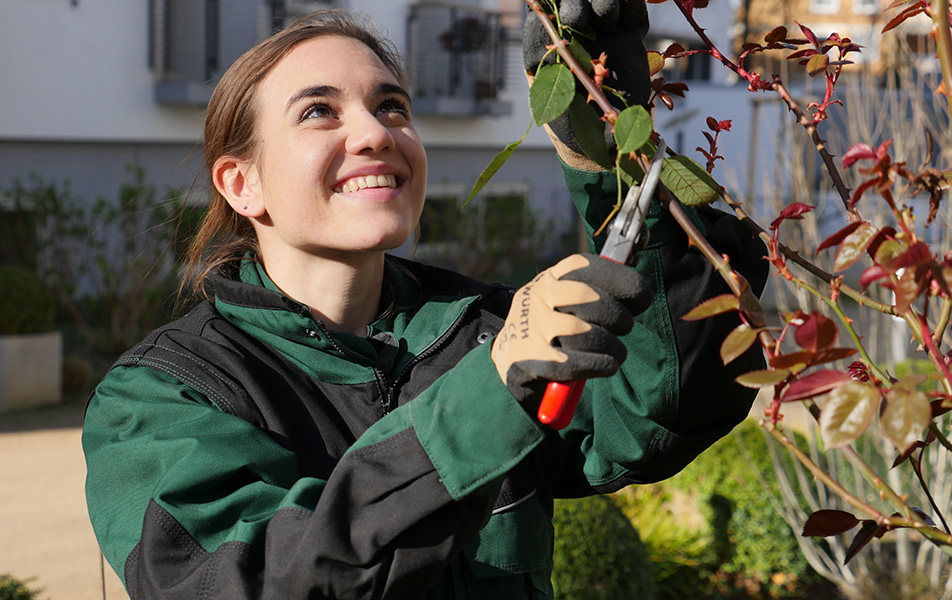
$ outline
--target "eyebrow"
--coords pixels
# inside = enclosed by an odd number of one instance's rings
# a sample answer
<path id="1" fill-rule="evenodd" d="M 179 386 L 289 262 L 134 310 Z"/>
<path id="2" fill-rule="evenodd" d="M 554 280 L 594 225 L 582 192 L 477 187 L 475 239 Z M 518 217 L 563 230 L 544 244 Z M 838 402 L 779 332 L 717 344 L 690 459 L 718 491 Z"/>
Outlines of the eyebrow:
<path id="1" fill-rule="evenodd" d="M 290 98 L 286 106 L 286 111 L 291 109 L 294 104 L 304 99 L 318 97 L 338 98 L 342 95 L 342 91 L 338 87 L 327 85 L 320 85 L 318 86 L 312 86 L 301 89 Z M 411 98 L 408 92 L 398 85 L 384 82 L 376 85 L 373 92 L 375 96 L 394 94 L 400 95 L 410 102 Z"/>

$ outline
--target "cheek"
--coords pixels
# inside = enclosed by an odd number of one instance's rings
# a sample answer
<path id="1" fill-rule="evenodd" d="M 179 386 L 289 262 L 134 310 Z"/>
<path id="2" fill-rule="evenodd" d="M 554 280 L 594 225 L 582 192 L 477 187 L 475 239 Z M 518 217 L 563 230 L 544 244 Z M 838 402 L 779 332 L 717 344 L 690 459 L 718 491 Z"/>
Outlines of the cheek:
<path id="1" fill-rule="evenodd" d="M 425 150 L 422 143 L 413 128 L 407 128 L 399 132 L 397 139 L 402 153 L 413 171 L 415 178 L 425 180 L 427 167 L 427 162 Z"/>

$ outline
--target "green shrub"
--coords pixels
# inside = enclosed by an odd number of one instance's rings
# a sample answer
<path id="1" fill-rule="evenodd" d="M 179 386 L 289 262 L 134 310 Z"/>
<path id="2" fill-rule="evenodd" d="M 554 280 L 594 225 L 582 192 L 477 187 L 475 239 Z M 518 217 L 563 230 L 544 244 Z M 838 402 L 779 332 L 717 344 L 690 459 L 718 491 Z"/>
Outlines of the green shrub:
<path id="1" fill-rule="evenodd" d="M 790 527 L 775 509 L 770 499 L 778 496 L 773 469 L 765 438 L 756 423 L 746 422 L 699 457 L 681 473 L 669 480 L 655 485 L 632 487 L 614 495 L 641 535 L 656 570 L 659 600 L 678 600 L 695 596 L 709 598 L 801 598 L 806 588 L 821 581 L 809 566 Z"/>
<path id="2" fill-rule="evenodd" d="M 46 332 L 53 330 L 54 326 L 56 305 L 53 293 L 38 276 L 24 267 L 13 265 L 0 265 L 0 335 L 15 335 Z"/>
<path id="3" fill-rule="evenodd" d="M 95 357 L 108 364 L 155 327 L 171 319 L 185 243 L 206 211 L 206 206 L 187 203 L 182 190 L 168 188 L 163 192 L 147 182 L 142 167 L 129 166 L 131 180 L 120 184 L 117 195 L 108 198 L 86 199 L 72 194 L 68 184 L 60 185 L 32 175 L 25 183 L 16 179 L 10 187 L 0 188 L 0 195 L 7 205 L 8 220 L 0 224 L 0 258 L 4 264 L 16 264 L 33 267 L 55 292 L 58 322 L 62 328 L 71 327 L 80 335 L 76 351 Z"/>
<path id="4" fill-rule="evenodd" d="M 655 600 L 654 578 L 646 550 L 638 534 L 620 508 L 608 496 L 594 496 L 587 498 L 556 501 L 554 519 L 556 539 L 552 580 L 556 595 L 561 600 Z"/>
<path id="5" fill-rule="evenodd" d="M 19 580 L 8 574 L 0 574 L 0 600 L 34 600 L 38 598 L 41 591 L 40 589 L 31 589 L 27 587 L 26 582 Z"/>
<path id="6" fill-rule="evenodd" d="M 705 581 L 713 575 L 714 562 L 708 525 L 698 509 L 698 501 L 696 497 L 668 485 L 630 486 L 612 496 L 636 528 L 648 553 L 655 577 L 658 600 L 680 600 L 697 597 Z"/>

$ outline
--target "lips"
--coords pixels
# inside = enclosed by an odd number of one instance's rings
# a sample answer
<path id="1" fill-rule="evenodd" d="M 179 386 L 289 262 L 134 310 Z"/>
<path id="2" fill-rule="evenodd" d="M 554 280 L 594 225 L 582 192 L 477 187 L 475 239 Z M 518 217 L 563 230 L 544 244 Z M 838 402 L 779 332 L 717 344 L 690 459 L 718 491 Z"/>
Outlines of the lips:
<path id="1" fill-rule="evenodd" d="M 377 175 L 357 176 L 349 178 L 333 188 L 334 193 L 350 193 L 369 188 L 396 188 L 398 184 L 396 176 L 388 174 Z"/>

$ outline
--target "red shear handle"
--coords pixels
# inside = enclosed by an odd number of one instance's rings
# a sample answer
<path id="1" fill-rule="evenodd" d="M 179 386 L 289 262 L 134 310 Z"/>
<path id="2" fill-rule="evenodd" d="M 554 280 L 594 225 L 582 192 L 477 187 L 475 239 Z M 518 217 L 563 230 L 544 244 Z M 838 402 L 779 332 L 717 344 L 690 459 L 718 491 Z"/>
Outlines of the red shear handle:
<path id="1" fill-rule="evenodd" d="M 564 428 L 570 423 L 575 411 L 585 384 L 584 380 L 564 382 L 552 382 L 548 384 L 538 411 L 538 417 L 541 422 L 556 430 L 560 430 Z"/>

